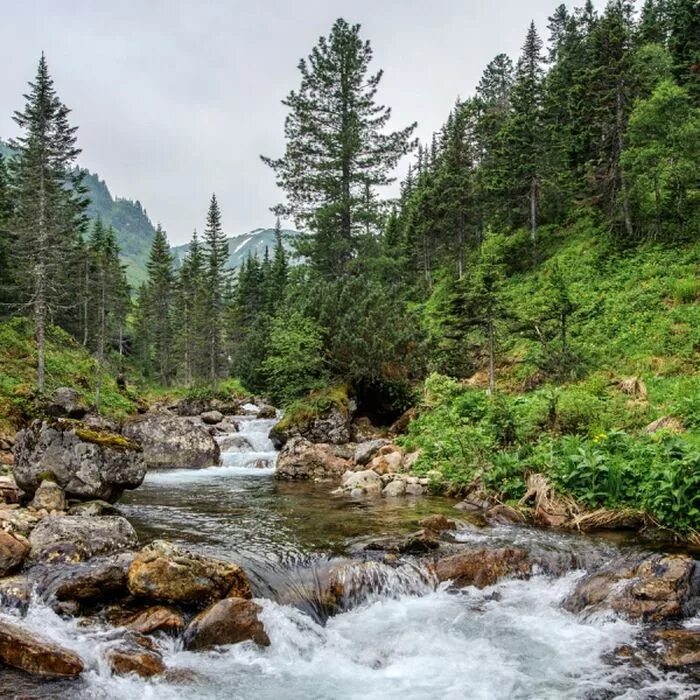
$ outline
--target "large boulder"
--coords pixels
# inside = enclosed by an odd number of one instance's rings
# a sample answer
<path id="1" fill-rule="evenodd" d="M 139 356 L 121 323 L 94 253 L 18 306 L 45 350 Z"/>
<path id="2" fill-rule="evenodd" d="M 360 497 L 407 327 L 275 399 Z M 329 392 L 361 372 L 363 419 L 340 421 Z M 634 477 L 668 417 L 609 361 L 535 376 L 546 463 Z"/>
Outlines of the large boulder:
<path id="1" fill-rule="evenodd" d="M 202 468 L 219 464 L 220 450 L 217 443 L 203 424 L 187 418 L 183 418 L 164 412 L 151 412 L 128 421 L 124 426 L 122 431 L 124 436 L 139 443 L 142 447 L 145 461 L 150 469 L 173 468 Z"/>
<path id="2" fill-rule="evenodd" d="M 201 650 L 223 645 L 235 644 L 247 640 L 251 640 L 262 646 L 270 646 L 270 640 L 258 616 L 261 610 L 260 606 L 249 600 L 238 598 L 227 598 L 216 603 L 205 610 L 192 620 L 184 635 L 184 645 L 187 650 Z"/>
<path id="3" fill-rule="evenodd" d="M 681 617 L 696 608 L 700 594 L 700 572 L 697 562 L 687 555 L 670 555 L 658 553 L 650 555 L 631 554 L 616 559 L 580 580 L 572 593 L 564 602 L 564 608 L 572 612 L 590 614 L 602 609 L 611 609 L 631 620 L 652 621 L 657 622 Z"/>
<path id="4" fill-rule="evenodd" d="M 301 437 L 312 443 L 323 443 L 341 445 L 352 441 L 352 419 L 356 410 L 356 405 L 354 401 L 345 399 L 341 402 L 334 402 L 332 406 L 323 411 L 309 414 L 303 412 L 298 415 L 293 414 L 282 418 L 271 430 L 269 436 L 275 446 L 278 450 L 285 445 L 287 441 L 295 437 Z"/>
<path id="5" fill-rule="evenodd" d="M 33 530 L 29 538 L 31 546 L 30 557 L 31 562 L 77 562 L 86 560 L 99 555 L 104 555 L 138 547 L 138 538 L 132 526 L 125 518 L 118 516 L 106 516 L 97 518 L 88 516 L 47 516 Z"/>
<path id="6" fill-rule="evenodd" d="M 119 498 L 124 490 L 138 487 L 142 482 L 146 472 L 146 466 L 138 444 L 120 435 L 90 428 L 76 421 L 61 419 L 50 422 L 36 420 L 26 429 L 18 433 L 14 449 L 15 459 L 13 470 L 17 485 L 32 497 L 43 481 L 47 478 L 57 483 L 68 498 L 80 500 L 100 499 L 113 502 Z"/>
<path id="7" fill-rule="evenodd" d="M 354 456 L 354 461 L 356 465 L 363 466 L 369 463 L 375 456 L 380 449 L 390 442 L 386 439 L 378 438 L 380 439 L 374 439 L 358 444 Z"/>
<path id="8" fill-rule="evenodd" d="M 300 437 L 294 437 L 285 444 L 278 457 L 276 468 L 276 478 L 284 480 L 323 480 L 338 479 L 350 468 L 351 461 L 338 455 L 338 449 L 329 444 L 317 444 Z"/>
<path id="9" fill-rule="evenodd" d="M 56 417 L 63 417 L 79 419 L 83 417 L 87 412 L 87 407 L 82 400 L 79 394 L 75 389 L 67 387 L 59 387 L 54 393 L 50 401 L 45 407 L 44 412 L 48 415 Z"/>
<path id="10" fill-rule="evenodd" d="M 43 638 L 39 635 L 2 618 L 0 622 L 0 660 L 7 665 L 49 679 L 75 678 L 83 671 L 84 667 L 80 657 L 73 652 Z"/>
<path id="11" fill-rule="evenodd" d="M 238 565 L 189 552 L 162 540 L 157 540 L 146 547 L 136 556 L 129 569 L 128 576 L 128 587 L 133 596 L 165 603 L 189 605 L 195 607 L 201 607 L 219 599 L 229 596 L 248 598 L 252 596 L 249 582 L 245 573 Z"/>
<path id="12" fill-rule="evenodd" d="M 480 589 L 494 584 L 503 577 L 528 578 L 532 573 L 532 563 L 528 554 L 525 550 L 514 548 L 503 548 L 499 549 L 474 549 L 440 559 L 435 562 L 434 569 L 438 581 L 451 581 L 457 588 L 472 585 Z"/>
<path id="13" fill-rule="evenodd" d="M 11 573 L 15 570 L 19 569 L 29 553 L 30 547 L 24 538 L 18 537 L 10 533 L 0 530 L 0 577 Z"/>

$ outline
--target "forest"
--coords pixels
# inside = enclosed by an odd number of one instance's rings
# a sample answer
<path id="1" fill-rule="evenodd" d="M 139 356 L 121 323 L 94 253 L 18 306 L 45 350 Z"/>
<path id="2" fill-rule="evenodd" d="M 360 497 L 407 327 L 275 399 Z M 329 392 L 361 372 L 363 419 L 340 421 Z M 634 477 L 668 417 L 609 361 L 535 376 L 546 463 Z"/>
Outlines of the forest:
<path id="1" fill-rule="evenodd" d="M 695 0 L 612 0 L 599 12 L 589 0 L 571 12 L 564 4 L 554 9 L 546 27 L 524 26 L 520 56 L 495 55 L 471 95 L 458 100 L 428 143 L 417 142 L 414 124 L 397 124 L 381 97 L 382 72 L 361 27 L 339 18 L 299 64 L 299 83 L 286 95 L 285 150 L 262 156 L 286 198 L 270 204 L 278 242 L 260 258 L 251 256 L 235 275 L 227 268 L 228 250 L 219 201 L 214 193 L 182 264 L 176 267 L 165 230 L 157 226 L 143 284 L 131 289 L 111 225 L 88 215 L 89 199 L 76 162 L 81 150 L 69 109 L 60 99 L 44 55 L 14 120 L 21 132 L 0 164 L 0 407 L 9 418 L 28 415 L 55 386 L 74 385 L 96 409 L 118 416 L 133 411 L 140 397 L 248 391 L 269 398 L 288 418 L 353 398 L 362 414 L 378 425 L 389 425 L 407 411 L 412 419 L 402 444 L 422 450 L 414 471 L 429 476 L 432 490 L 457 494 L 478 486 L 508 503 L 525 495 L 528 472 L 546 473 L 558 489 L 590 508 L 627 508 L 682 536 L 697 537 L 700 525 L 700 15 Z M 305 233 L 295 240 L 297 264 L 291 265 L 280 234 L 286 220 Z M 385 195 L 400 172 L 400 196 Z"/>

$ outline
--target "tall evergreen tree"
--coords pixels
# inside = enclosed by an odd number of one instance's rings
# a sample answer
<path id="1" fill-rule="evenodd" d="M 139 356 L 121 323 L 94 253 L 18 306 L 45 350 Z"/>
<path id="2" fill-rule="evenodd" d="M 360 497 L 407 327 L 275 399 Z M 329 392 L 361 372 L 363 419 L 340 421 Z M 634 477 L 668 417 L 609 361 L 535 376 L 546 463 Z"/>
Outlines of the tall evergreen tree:
<path id="1" fill-rule="evenodd" d="M 204 246 L 204 252 L 207 260 L 206 271 L 208 289 L 206 313 L 207 332 L 209 349 L 209 374 L 211 381 L 216 381 L 222 375 L 222 357 L 223 345 L 222 338 L 227 272 L 226 267 L 228 260 L 228 242 L 222 227 L 220 210 L 215 194 L 213 194 L 209 206 L 203 240 Z"/>
<path id="2" fill-rule="evenodd" d="M 343 269 L 357 251 L 360 235 L 369 223 L 379 225 L 381 214 L 378 201 L 367 194 L 394 181 L 390 174 L 400 158 L 414 146 L 410 138 L 416 124 L 386 134 L 385 129 L 391 117 L 391 110 L 377 103 L 376 96 L 383 72 L 369 73 L 372 54 L 370 43 L 360 38 L 360 27 L 338 18 L 328 37 L 322 37 L 308 58 L 300 61 L 301 85 L 297 91 L 292 91 L 283 103 L 290 110 L 285 122 L 286 152 L 280 159 L 262 158 L 276 173 L 278 183 L 286 193 L 290 212 L 299 226 L 308 227 L 314 234 L 305 253 L 322 274 L 332 275 Z"/>
<path id="3" fill-rule="evenodd" d="M 54 315 L 63 307 L 74 306 L 75 301 L 71 297 L 75 282 L 74 268 L 77 246 L 86 222 L 84 213 L 87 203 L 81 183 L 82 173 L 71 167 L 80 150 L 76 145 L 76 127 L 70 126 L 68 118 L 70 111 L 59 99 L 48 71 L 46 59 L 42 54 L 35 79 L 31 84 L 24 109 L 14 113 L 14 120 L 23 132 L 12 144 L 17 154 L 12 160 L 12 189 L 15 208 L 11 226 L 17 237 L 13 263 L 23 273 L 17 278 L 26 282 L 15 291 L 26 307 L 31 308 L 35 324 L 37 348 L 37 387 L 41 392 L 45 386 L 45 340 L 47 327 Z"/>

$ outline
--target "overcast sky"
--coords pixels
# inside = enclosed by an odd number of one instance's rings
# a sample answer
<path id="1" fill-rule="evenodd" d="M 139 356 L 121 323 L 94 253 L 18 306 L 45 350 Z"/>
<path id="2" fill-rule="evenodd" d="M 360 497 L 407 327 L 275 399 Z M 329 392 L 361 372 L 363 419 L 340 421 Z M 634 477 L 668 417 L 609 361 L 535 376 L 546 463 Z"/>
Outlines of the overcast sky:
<path id="1" fill-rule="evenodd" d="M 529 22 L 533 18 L 545 40 L 547 20 L 559 0 L 276 0 L 109 0 L 0 0 L 2 36 L 0 43 L 0 139 L 16 135 L 11 112 L 22 107 L 27 81 L 33 78 L 41 51 L 45 51 L 59 96 L 72 110 L 72 122 L 79 127 L 80 163 L 105 179 L 114 195 L 140 200 L 154 222 L 162 222 L 173 244 L 187 241 L 194 227 L 201 230 L 210 194 L 217 192 L 227 233 L 235 234 L 274 223 L 268 208 L 281 200 L 272 172 L 260 162 L 259 153 L 275 156 L 282 154 L 284 109 L 279 100 L 299 84 L 297 64 L 339 16 L 360 23 L 375 52 L 374 66 L 386 71 L 378 97 L 393 109 L 395 128 L 418 120 L 418 135 L 425 140 L 442 125 L 457 95 L 470 96 L 486 63 L 500 51 L 517 58 Z"/>

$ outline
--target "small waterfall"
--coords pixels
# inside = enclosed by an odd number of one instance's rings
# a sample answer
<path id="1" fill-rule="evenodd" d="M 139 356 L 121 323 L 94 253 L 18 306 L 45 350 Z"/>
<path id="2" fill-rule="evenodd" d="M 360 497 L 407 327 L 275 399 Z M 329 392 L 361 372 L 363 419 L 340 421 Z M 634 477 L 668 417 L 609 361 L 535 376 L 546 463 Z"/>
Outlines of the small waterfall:
<path id="1" fill-rule="evenodd" d="M 260 419 L 255 416 L 244 415 L 236 417 L 238 432 L 216 437 L 222 449 L 221 456 L 222 466 L 257 470 L 263 473 L 268 474 L 274 471 L 277 457 L 277 453 L 268 436 L 271 429 L 277 419 Z"/>

